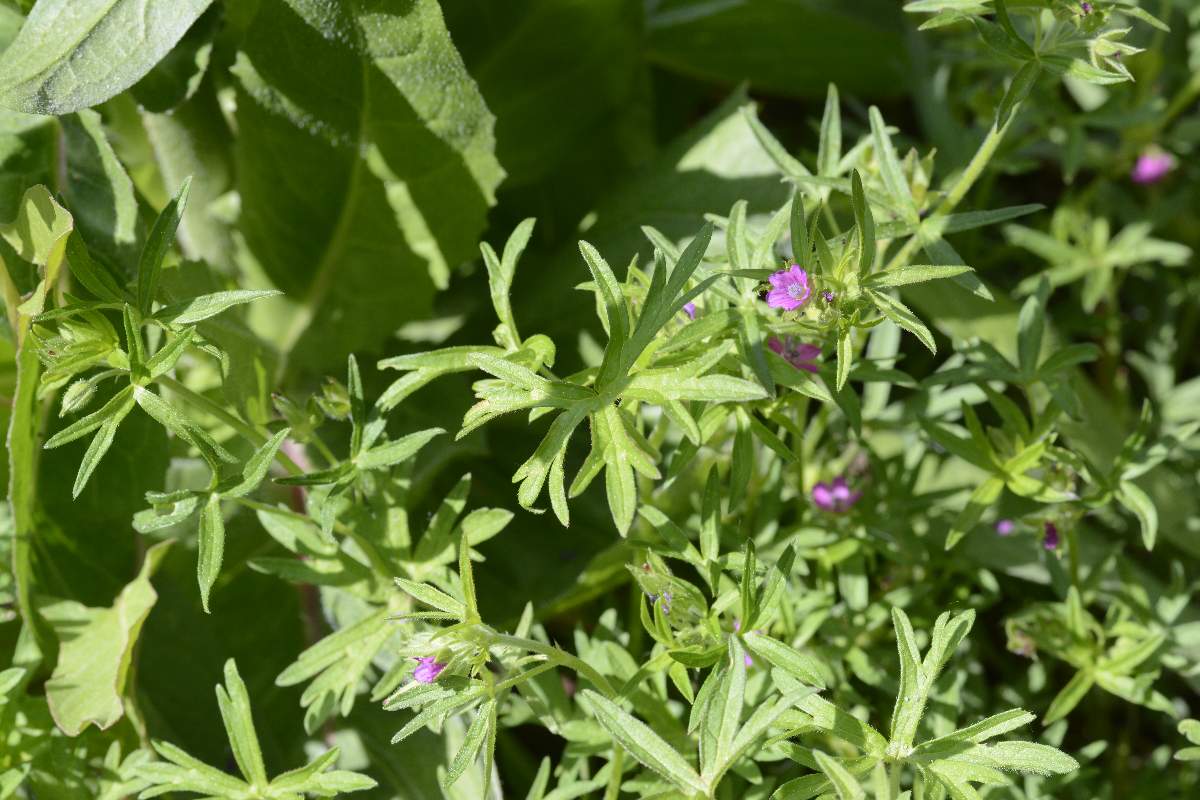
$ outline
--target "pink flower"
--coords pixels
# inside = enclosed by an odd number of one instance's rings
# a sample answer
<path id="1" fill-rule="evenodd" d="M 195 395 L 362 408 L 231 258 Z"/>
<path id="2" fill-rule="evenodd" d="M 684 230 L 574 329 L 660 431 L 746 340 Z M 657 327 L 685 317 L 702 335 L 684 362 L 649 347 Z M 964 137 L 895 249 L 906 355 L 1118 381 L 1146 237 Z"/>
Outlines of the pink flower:
<path id="1" fill-rule="evenodd" d="M 696 306 L 694 302 L 689 302 L 684 305 L 683 309 L 690 319 L 694 320 L 696 315 Z"/>
<path id="2" fill-rule="evenodd" d="M 836 513 L 842 513 L 849 510 L 861 497 L 862 493 L 858 491 L 851 491 L 843 475 L 836 477 L 831 484 L 820 482 L 815 485 L 811 494 L 814 504 L 823 510 Z"/>
<path id="3" fill-rule="evenodd" d="M 1055 524 L 1047 521 L 1044 525 L 1044 535 L 1043 544 L 1046 550 L 1051 551 L 1057 550 L 1059 543 L 1059 532 Z"/>
<path id="4" fill-rule="evenodd" d="M 1008 536 L 1012 534 L 1015 528 L 1015 523 L 1010 519 L 1000 519 L 995 524 L 995 530 L 998 535 L 1003 536 Z"/>
<path id="5" fill-rule="evenodd" d="M 1145 185 L 1157 183 L 1165 177 L 1175 166 L 1175 158 L 1168 153 L 1155 149 L 1150 149 L 1140 154 L 1131 172 L 1131 180 L 1135 183 Z"/>
<path id="6" fill-rule="evenodd" d="M 428 684 L 434 682 L 447 665 L 436 661 L 435 657 L 416 657 L 418 665 L 413 672 L 414 679 L 418 682 Z"/>
<path id="7" fill-rule="evenodd" d="M 811 294 L 811 288 L 806 271 L 797 264 L 792 264 L 788 269 L 777 272 L 768 277 L 772 288 L 767 297 L 768 305 L 773 308 L 781 308 L 788 311 L 796 310 L 807 302 Z"/>
<path id="8" fill-rule="evenodd" d="M 813 362 L 821 353 L 820 348 L 815 345 L 800 342 L 789 336 L 782 339 L 773 336 L 767 341 L 768 348 L 789 362 L 793 367 L 815 373 L 819 370 Z"/>

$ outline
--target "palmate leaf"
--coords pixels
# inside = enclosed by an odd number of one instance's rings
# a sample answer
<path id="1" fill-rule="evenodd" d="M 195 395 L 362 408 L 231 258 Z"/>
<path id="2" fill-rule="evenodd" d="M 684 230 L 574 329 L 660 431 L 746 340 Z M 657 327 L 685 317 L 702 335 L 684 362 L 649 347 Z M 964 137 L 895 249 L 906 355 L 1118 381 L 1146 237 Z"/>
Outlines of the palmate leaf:
<path id="1" fill-rule="evenodd" d="M 494 157 L 493 118 L 450 41 L 435 0 L 396 5 L 287 3 L 282 0 L 264 0 L 250 23 L 234 71 L 239 80 L 237 159 L 242 210 L 241 223 L 248 244 L 276 286 L 303 304 L 280 343 L 289 356 L 288 370 L 328 367 L 352 351 L 372 347 L 402 324 L 426 312 L 434 286 L 446 286 L 450 267 L 468 259 L 504 172 Z M 331 325 L 339 329 L 337 338 L 326 335 Z"/>

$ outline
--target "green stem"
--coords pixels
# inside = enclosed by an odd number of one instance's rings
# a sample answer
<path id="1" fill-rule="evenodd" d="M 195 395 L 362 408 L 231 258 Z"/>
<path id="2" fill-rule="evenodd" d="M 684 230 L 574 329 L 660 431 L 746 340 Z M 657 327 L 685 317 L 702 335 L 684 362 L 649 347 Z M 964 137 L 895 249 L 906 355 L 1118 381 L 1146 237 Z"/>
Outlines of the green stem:
<path id="1" fill-rule="evenodd" d="M 33 602 L 32 544 L 36 529 L 37 479 L 40 449 L 38 441 L 39 419 L 37 393 L 41 367 L 33 345 L 26 333 L 28 329 L 28 318 L 21 317 L 18 331 L 17 374 L 16 389 L 8 431 L 9 479 L 9 497 L 13 520 L 12 565 L 18 610 L 24 625 L 28 627 L 41 653 L 51 652 L 52 640 Z"/>
<path id="2" fill-rule="evenodd" d="M 577 657 L 552 645 L 546 644 L 533 639 L 497 633 L 493 639 L 493 644 L 504 645 L 523 649 L 540 654 L 588 679 L 610 699 L 616 699 L 619 694 L 605 677 L 592 667 Z"/>
<path id="3" fill-rule="evenodd" d="M 1072 585 L 1078 589 L 1080 588 L 1080 563 L 1079 540 L 1076 528 L 1073 526 L 1068 529 L 1066 534 L 1070 573 Z"/>
<path id="4" fill-rule="evenodd" d="M 903 266 L 908 263 L 914 252 L 927 242 L 921 231 L 933 221 L 950 214 L 964 198 L 977 181 L 992 158 L 1020 110 L 1020 102 L 1013 107 L 1007 122 L 1000 128 L 993 126 L 968 164 L 945 197 L 931 216 L 914 235 L 909 238 L 888 263 L 887 269 Z M 940 233 L 935 236 L 934 240 L 940 239 Z"/>

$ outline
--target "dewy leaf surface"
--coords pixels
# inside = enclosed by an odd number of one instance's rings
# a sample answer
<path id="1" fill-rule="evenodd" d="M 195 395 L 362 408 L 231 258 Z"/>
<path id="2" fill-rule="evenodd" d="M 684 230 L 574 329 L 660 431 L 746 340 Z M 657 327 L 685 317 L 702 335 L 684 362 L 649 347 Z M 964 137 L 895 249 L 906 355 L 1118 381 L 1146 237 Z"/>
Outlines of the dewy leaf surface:
<path id="1" fill-rule="evenodd" d="M 505 173 L 494 156 L 493 118 L 451 42 L 435 1 L 358 0 L 338 4 L 327 0 L 264 0 L 251 24 L 234 70 L 240 81 L 237 156 L 242 204 L 242 226 L 247 242 L 273 282 L 303 305 L 281 337 L 281 348 L 293 351 L 289 367 L 328 366 L 352 351 L 373 346 L 405 322 L 427 312 L 434 285 L 445 286 L 451 269 L 474 255 L 495 190 Z M 338 338 L 327 336 L 330 324 L 337 326 Z"/>
<path id="2" fill-rule="evenodd" d="M 62 115 L 101 103 L 134 84 L 168 53 L 212 0 L 40 0 L 30 13 L 14 41 L 0 59 L 0 106 L 21 112 Z"/>

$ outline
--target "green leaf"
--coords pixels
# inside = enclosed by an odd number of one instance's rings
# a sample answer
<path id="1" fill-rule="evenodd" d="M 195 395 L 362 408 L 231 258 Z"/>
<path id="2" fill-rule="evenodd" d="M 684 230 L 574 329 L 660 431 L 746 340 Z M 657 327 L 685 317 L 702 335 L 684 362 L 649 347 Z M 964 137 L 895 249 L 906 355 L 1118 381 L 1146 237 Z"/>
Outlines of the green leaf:
<path id="1" fill-rule="evenodd" d="M 191 342 L 195 334 L 195 328 L 186 328 L 173 337 L 145 363 L 145 370 L 151 379 L 157 378 L 173 369 Z"/>
<path id="2" fill-rule="evenodd" d="M 124 417 L 128 412 L 127 404 L 135 396 L 135 387 L 127 386 L 111 398 L 106 404 L 96 411 L 81 418 L 75 422 L 59 431 L 48 439 L 44 445 L 45 449 L 52 449 L 68 443 L 84 436 L 101 427 L 106 421 L 114 417 Z"/>
<path id="3" fill-rule="evenodd" d="M 920 653 L 912 626 L 906 613 L 898 607 L 892 607 L 892 616 L 899 656 L 900 672 L 898 690 L 891 723 L 891 744 L 907 748 L 911 745 L 921 719 L 932 679 L 923 672 Z"/>
<path id="4" fill-rule="evenodd" d="M 973 491 L 966 505 L 956 518 L 946 538 L 945 549 L 952 549 L 979 521 L 988 508 L 994 505 L 1001 495 L 1005 486 L 1004 478 L 993 476 L 988 478 Z"/>
<path id="5" fill-rule="evenodd" d="M 283 428 L 272 435 L 270 439 L 258 448 L 242 468 L 242 480 L 233 487 L 223 490 L 222 494 L 226 497 L 241 497 L 255 490 L 265 478 L 283 442 L 291 432 L 289 428 Z"/>
<path id="6" fill-rule="evenodd" d="M 64 142 L 67 179 L 61 190 L 74 216 L 77 230 L 95 251 L 114 265 L 131 268 L 136 264 L 138 239 L 144 232 L 134 185 L 107 138 L 100 113 L 83 108 L 76 113 L 59 118 Z M 120 299 L 116 297 L 101 297 L 107 300 Z"/>
<path id="7" fill-rule="evenodd" d="M 1047 726 L 1067 716 L 1091 689 L 1095 681 L 1089 669 L 1081 669 L 1073 677 L 1059 692 L 1051 703 L 1043 718 L 1043 724 Z"/>
<path id="8" fill-rule="evenodd" d="M 280 295 L 277 290 L 233 290 L 207 294 L 174 304 L 160 310 L 153 315 L 155 319 L 179 325 L 191 325 L 210 318 L 234 306 L 252 302 L 260 299 Z"/>
<path id="9" fill-rule="evenodd" d="M 813 750 L 813 755 L 819 768 L 826 776 L 834 788 L 839 800 L 863 800 L 866 796 L 863 788 L 856 778 L 842 765 L 840 761 L 818 750 Z"/>
<path id="10" fill-rule="evenodd" d="M 212 466 L 221 461 L 232 463 L 236 462 L 236 458 L 214 441 L 209 434 L 152 391 L 143 387 L 132 387 L 134 399 L 144 411 L 177 436 L 194 446 Z"/>
<path id="11" fill-rule="evenodd" d="M 429 585 L 416 582 L 396 576 L 395 581 L 398 586 L 418 601 L 443 612 L 451 614 L 460 619 L 465 618 L 466 614 L 466 607 L 459 601 L 447 594 Z"/>
<path id="12" fill-rule="evenodd" d="M 90 724 L 102 730 L 109 728 L 123 716 L 126 686 L 135 646 L 143 623 L 157 600 L 157 594 L 149 582 L 171 542 L 160 542 L 148 550 L 137 578 L 125 587 L 110 608 L 89 608 L 73 601 L 59 601 L 43 607 L 41 611 L 60 637 L 58 660 L 53 673 L 45 686 L 47 703 L 57 726 L 69 736 L 77 736 Z"/>
<path id="13" fill-rule="evenodd" d="M 1040 74 L 1041 68 L 1040 62 L 1036 60 L 1031 60 L 1025 62 L 1013 78 L 997 110 L 996 127 L 1001 128 L 1006 125 L 1014 109 L 1028 97 Z"/>
<path id="14" fill-rule="evenodd" d="M 883 182 L 894 204 L 911 221 L 916 223 L 919 219 L 918 212 L 907 180 L 904 175 L 893 144 L 879 109 L 872 105 L 869 111 L 869 117 L 873 143 Z"/>
<path id="15" fill-rule="evenodd" d="M 849 330 L 839 331 L 837 342 L 836 357 L 837 361 L 836 388 L 839 393 L 844 388 L 853 365 L 853 344 L 851 335 Z"/>
<path id="16" fill-rule="evenodd" d="M 833 177 L 838 174 L 842 147 L 841 114 L 838 87 L 831 82 L 828 86 L 820 130 L 817 160 L 818 174 L 827 177 Z M 803 253 L 807 255 L 807 250 Z"/>
<path id="17" fill-rule="evenodd" d="M 156 297 L 159 279 L 164 260 L 175 239 L 175 235 L 185 208 L 191 181 L 190 177 L 184 180 L 178 192 L 159 215 L 149 235 L 139 260 L 137 278 L 137 307 L 143 316 L 150 314 L 152 305 Z"/>
<path id="18" fill-rule="evenodd" d="M 1138 519 L 1142 535 L 1143 543 L 1147 550 L 1153 550 L 1155 543 L 1158 525 L 1158 512 L 1153 500 L 1139 487 L 1130 481 L 1123 481 L 1117 489 L 1115 496 L 1119 503 L 1134 514 Z"/>
<path id="19" fill-rule="evenodd" d="M 1079 770 L 1079 763 L 1072 757 L 1051 746 L 1037 743 L 1021 741 L 1005 741 L 981 747 L 971 753 L 982 751 L 998 768 L 1045 776 L 1065 774 Z"/>
<path id="20" fill-rule="evenodd" d="M 495 702 L 490 702 L 480 708 L 467 732 L 459 749 L 455 754 L 442 780 L 443 786 L 448 789 L 453 786 L 469 766 L 474 763 L 487 737 L 489 727 L 494 719 L 495 709 Z"/>
<path id="21" fill-rule="evenodd" d="M 169 52 L 212 0 L 40 0 L 30 13 L 17 36 L 0 59 L 0 105 L 23 113 L 60 115 L 99 104 L 133 85 Z"/>
<path id="22" fill-rule="evenodd" d="M 802 652 L 782 642 L 763 634 L 750 633 L 745 638 L 746 646 L 755 657 L 761 658 L 803 682 L 821 688 L 825 688 L 825 682 L 822 676 L 823 670 L 820 663 L 815 657 Z"/>
<path id="23" fill-rule="evenodd" d="M 221 507 L 221 498 L 219 494 L 212 493 L 201 509 L 198 536 L 197 575 L 203 609 L 209 613 L 209 599 L 212 588 L 219 574 L 223 558 L 225 542 L 225 530 Z"/>
<path id="24" fill-rule="evenodd" d="M 112 444 L 118 427 L 134 406 L 132 393 L 128 393 L 125 400 L 117 411 L 103 421 L 97 433 L 89 445 L 82 459 L 72 490 L 72 497 L 77 499 L 97 466 Z"/>
<path id="25" fill-rule="evenodd" d="M 398 464 L 411 458 L 434 438 L 445 433 L 445 429 L 433 428 L 407 435 L 396 440 L 384 443 L 358 455 L 354 462 L 359 469 L 366 470 L 380 469 Z"/>
<path id="26" fill-rule="evenodd" d="M 936 354 L 936 344 L 932 334 L 926 326 L 903 303 L 887 294 L 873 289 L 868 289 L 867 293 L 882 314 L 905 330 L 913 334 L 932 353 Z"/>
<path id="27" fill-rule="evenodd" d="M 972 271 L 970 267 L 963 265 L 909 265 L 874 273 L 866 277 L 863 282 L 863 286 L 878 287 L 892 287 L 948 278 Z"/>
<path id="28" fill-rule="evenodd" d="M 742 647 L 737 636 L 730 636 L 727 641 L 727 652 L 726 675 L 721 685 L 722 695 L 717 706 L 718 715 L 715 721 L 716 729 L 716 746 L 710 763 L 704 764 L 704 772 L 708 774 L 710 765 L 726 763 L 733 756 L 733 745 L 740 723 L 745 700 L 747 673 Z"/>
<path id="29" fill-rule="evenodd" d="M 869 724 L 838 708 L 828 701 L 817 695 L 809 695 L 800 702 L 799 707 L 810 716 L 814 725 L 853 745 L 874 756 L 882 756 L 887 748 L 887 740 Z"/>
<path id="30" fill-rule="evenodd" d="M 860 248 L 858 269 L 860 274 L 867 275 L 874 264 L 876 256 L 876 243 L 873 214 L 864 194 L 861 178 L 857 171 L 852 171 L 851 176 L 851 192 Z"/>
<path id="31" fill-rule="evenodd" d="M 590 689 L 584 689 L 580 694 L 590 708 L 596 720 L 620 746 L 641 763 L 668 780 L 683 792 L 708 796 L 709 790 L 707 784 L 682 756 L 648 726 L 603 696 Z"/>
<path id="32" fill-rule="evenodd" d="M 248 693 L 233 659 L 229 659 L 225 665 L 224 672 L 226 687 L 217 686 L 216 691 L 219 709 L 234 757 L 243 775 L 255 788 L 264 788 L 268 783 L 264 762 L 254 725 Z"/>
<path id="33" fill-rule="evenodd" d="M 56 202 L 45 186 L 38 185 L 27 189 L 19 202 L 16 216 L 12 223 L 0 223 L 0 236 L 21 259 L 42 268 L 41 280 L 32 296 L 19 305 L 20 312 L 30 318 L 42 313 L 47 290 L 55 285 L 68 238 L 75 224 L 72 216 Z M 6 265 L 11 280 L 13 265 Z M 10 307 L 9 314 L 14 315 L 16 310 Z"/>
<path id="34" fill-rule="evenodd" d="M 72 276 L 85 288 L 101 301 L 114 302 L 124 302 L 126 296 L 114 279 L 105 269 L 92 259 L 82 238 L 77 232 L 72 232 L 67 241 L 66 250 L 67 259 Z"/>
<path id="35" fill-rule="evenodd" d="M 495 156 L 494 119 L 449 37 L 437 0 L 420 0 L 399 4 L 322 3 L 261 0 L 249 21 L 233 71 L 238 80 L 236 152 L 241 213 L 239 224 L 248 245 L 275 286 L 302 304 L 278 341 L 288 360 L 282 371 L 323 369 L 343 361 L 348 353 L 373 348 L 405 322 L 426 315 L 435 286 L 446 287 L 452 267 L 470 260 L 504 172 Z"/>

